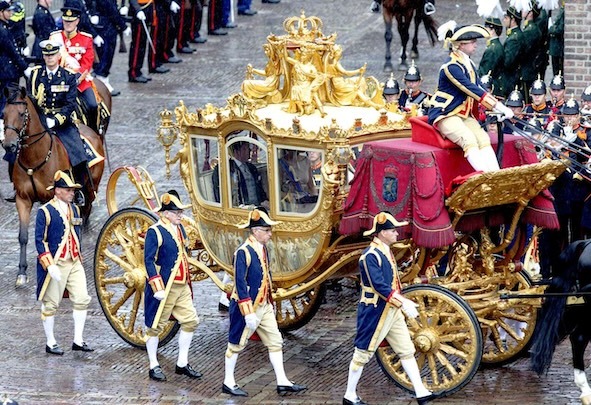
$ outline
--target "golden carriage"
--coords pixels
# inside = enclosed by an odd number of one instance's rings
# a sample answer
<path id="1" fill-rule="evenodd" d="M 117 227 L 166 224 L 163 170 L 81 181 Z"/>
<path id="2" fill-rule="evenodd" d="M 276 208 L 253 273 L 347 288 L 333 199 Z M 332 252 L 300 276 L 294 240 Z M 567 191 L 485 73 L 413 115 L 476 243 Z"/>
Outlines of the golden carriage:
<path id="1" fill-rule="evenodd" d="M 241 93 L 233 94 L 222 108 L 209 105 L 191 112 L 181 100 L 174 112 L 162 111 L 158 137 L 164 148 L 167 173 L 177 162 L 184 185 L 192 203 L 193 219 L 184 218 L 192 244 L 192 280 L 211 279 L 221 290 L 228 289 L 215 273 L 232 272 L 232 254 L 248 234 L 234 225 L 246 220 L 253 205 L 267 205 L 273 219 L 282 221 L 274 230 L 269 249 L 272 264 L 278 324 L 284 331 L 300 327 L 312 319 L 323 299 L 325 280 L 357 274 L 357 261 L 368 242 L 358 227 L 388 201 L 380 199 L 395 187 L 408 192 L 411 183 L 392 181 L 394 171 L 401 180 L 406 173 L 447 184 L 458 168 L 447 168 L 447 178 L 436 172 L 415 173 L 421 159 L 437 150 L 442 161 L 461 161 L 461 151 L 429 146 L 426 150 L 410 140 L 413 119 L 412 137 L 438 137 L 425 123 L 383 103 L 381 87 L 374 77 L 364 77 L 364 68 L 349 72 L 340 65 L 340 47 L 335 43 L 336 35 L 324 36 L 320 19 L 303 15 L 284 20 L 285 36 L 270 35 L 264 48 L 268 63 L 263 71 L 248 66 Z M 525 271 L 521 271 L 520 259 L 530 246 L 523 236 L 517 244 L 524 212 L 540 208 L 530 204 L 564 169 L 563 163 L 548 161 L 471 177 L 446 197 L 429 197 L 438 201 L 438 214 L 448 214 L 448 222 L 431 231 L 441 237 L 426 242 L 416 234 L 423 214 L 396 212 L 397 217 L 411 220 L 415 227 L 394 249 L 408 296 L 419 304 L 420 318 L 409 322 L 425 384 L 433 390 L 457 391 L 471 380 L 481 361 L 494 364 L 514 359 L 527 345 L 535 325 L 538 300 L 499 300 L 500 294 L 507 291 L 539 292 Z M 123 339 L 134 346 L 144 347 L 142 300 L 146 279 L 143 257 L 143 237 L 157 217 L 148 209 L 137 207 L 120 208 L 125 197 L 135 193 L 138 201 L 150 209 L 158 206 L 158 193 L 149 173 L 141 167 L 121 167 L 111 175 L 106 193 L 110 217 L 101 230 L 95 252 L 95 282 L 99 301 L 110 324 Z M 376 355 L 384 371 L 402 388 L 412 387 L 390 347 L 381 347 Z M 254 198 L 253 177 L 241 183 L 237 171 L 245 169 L 238 161 L 245 161 L 259 173 L 264 197 Z M 370 173 L 359 170 L 359 164 L 380 156 L 381 150 L 394 157 L 394 163 Z M 160 338 L 163 345 L 173 337 L 178 327 L 172 319 Z M 136 186 L 132 192 L 117 185 L 126 177 Z M 309 159 L 319 156 L 320 169 L 315 173 Z M 514 155 L 528 156 L 527 148 L 521 143 Z M 422 195 L 420 191 L 404 193 L 410 202 Z M 468 221 L 464 218 L 489 218 L 484 222 Z M 351 210 L 360 201 L 361 210 Z M 480 226 L 463 226 L 462 221 Z M 492 228 L 498 237 L 488 235 Z M 404 160 L 406 167 L 395 167 Z"/>

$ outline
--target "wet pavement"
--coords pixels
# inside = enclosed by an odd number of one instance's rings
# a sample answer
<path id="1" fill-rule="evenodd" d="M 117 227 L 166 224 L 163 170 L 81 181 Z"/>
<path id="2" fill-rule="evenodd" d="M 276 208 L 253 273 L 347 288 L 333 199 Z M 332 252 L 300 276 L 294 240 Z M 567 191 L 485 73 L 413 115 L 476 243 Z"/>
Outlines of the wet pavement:
<path id="1" fill-rule="evenodd" d="M 148 380 L 147 354 L 126 344 L 109 325 L 97 301 L 93 278 L 94 245 L 101 228 L 108 217 L 105 201 L 105 186 L 109 172 L 107 168 L 88 231 L 83 236 L 83 255 L 92 300 L 85 335 L 86 341 L 96 349 L 94 353 L 79 355 L 69 350 L 73 329 L 70 302 L 64 301 L 56 319 L 56 337 L 66 352 L 62 357 L 49 356 L 44 353 L 45 341 L 38 304 L 35 300 L 35 263 L 34 244 L 29 245 L 28 261 L 31 280 L 25 288 L 14 289 L 18 261 L 17 216 L 14 205 L 0 201 L 0 239 L 3 247 L 0 256 L 0 275 L 5 282 L 0 294 L 0 399 L 5 395 L 26 404 L 339 404 L 346 387 L 347 371 L 353 348 L 357 292 L 345 279 L 342 292 L 328 291 L 327 299 L 311 322 L 299 330 L 285 334 L 284 356 L 287 374 L 294 381 L 308 386 L 307 392 L 279 397 L 275 390 L 274 374 L 263 345 L 253 341 L 239 359 L 236 374 L 237 382 L 251 394 L 247 399 L 235 399 L 221 393 L 223 362 L 228 326 L 227 314 L 217 310 L 218 290 L 210 280 L 194 284 L 195 300 L 201 323 L 195 335 L 189 358 L 192 365 L 205 376 L 196 382 L 174 374 L 177 351 L 176 339 L 159 351 L 159 360 L 169 380 L 163 384 Z M 114 100 L 112 121 L 107 137 L 112 169 L 121 165 L 141 165 L 151 173 L 160 192 L 182 186 L 175 169 L 171 180 L 165 177 L 163 152 L 155 137 L 159 111 L 164 108 L 172 109 L 182 99 L 188 106 L 201 107 L 207 103 L 222 105 L 228 96 L 238 91 L 247 62 L 258 68 L 264 65 L 262 46 L 270 32 L 281 34 L 284 19 L 304 12 L 323 18 L 325 34 L 338 33 L 337 43 L 343 46 L 343 66 L 353 70 L 367 62 L 367 73 L 383 81 L 387 76 L 382 73 L 384 43 L 382 17 L 368 12 L 369 1 L 335 0 L 283 0 L 279 5 L 263 4 L 256 0 L 252 6 L 260 12 L 254 17 L 238 16 L 238 26 L 226 37 L 212 37 L 192 55 L 182 55 L 183 63 L 170 66 L 172 73 L 154 76 L 149 84 L 127 84 L 127 54 L 116 54 L 111 83 L 123 93 Z M 573 384 L 569 345 L 563 344 L 559 348 L 549 374 L 540 378 L 528 370 L 527 358 L 503 367 L 480 370 L 470 384 L 454 396 L 436 401 L 443 404 L 579 404 L 577 387 Z M 372 404 L 411 404 L 413 397 L 392 384 L 373 359 L 365 369 L 358 390 L 361 397 Z M 416 62 L 424 76 L 424 90 L 433 91 L 438 68 L 446 55 L 441 46 L 429 47 L 423 29 L 420 38 L 421 59 Z M 453 18 L 459 23 L 478 22 L 474 2 L 463 0 L 438 2 L 438 20 L 443 22 Z M 4 161 L 0 166 L 0 191 L 4 197 L 10 192 Z M 395 34 L 393 54 L 397 54 L 398 39 Z M 30 241 L 34 233 L 30 226 Z M 479 52 L 485 48 L 482 41 Z"/>

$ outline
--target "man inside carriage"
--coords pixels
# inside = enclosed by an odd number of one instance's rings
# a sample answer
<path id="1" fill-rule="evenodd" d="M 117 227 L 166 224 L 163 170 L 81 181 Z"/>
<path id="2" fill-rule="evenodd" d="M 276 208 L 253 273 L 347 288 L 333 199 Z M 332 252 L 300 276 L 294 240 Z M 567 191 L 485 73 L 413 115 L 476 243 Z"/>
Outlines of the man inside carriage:
<path id="1" fill-rule="evenodd" d="M 101 126 L 100 120 L 109 118 L 110 114 L 104 103 L 100 103 L 100 98 L 93 83 L 92 69 L 95 57 L 93 45 L 93 38 L 91 34 L 79 31 L 78 26 L 80 22 L 81 10 L 73 7 L 63 7 L 62 12 L 63 30 L 54 31 L 48 38 L 61 45 L 60 51 L 61 55 L 60 65 L 78 74 L 78 102 L 76 112 L 79 119 L 98 133 Z"/>
<path id="2" fill-rule="evenodd" d="M 59 65 L 61 44 L 51 40 L 46 40 L 39 43 L 42 50 L 45 65 L 33 68 L 30 79 L 27 83 L 27 91 L 47 129 L 55 132 L 67 151 L 75 180 L 79 184 L 85 185 L 85 178 L 91 179 L 88 170 L 86 152 L 78 129 L 71 117 L 76 107 L 76 91 L 77 83 L 76 74 Z M 84 205 L 79 196 L 77 204 Z"/>

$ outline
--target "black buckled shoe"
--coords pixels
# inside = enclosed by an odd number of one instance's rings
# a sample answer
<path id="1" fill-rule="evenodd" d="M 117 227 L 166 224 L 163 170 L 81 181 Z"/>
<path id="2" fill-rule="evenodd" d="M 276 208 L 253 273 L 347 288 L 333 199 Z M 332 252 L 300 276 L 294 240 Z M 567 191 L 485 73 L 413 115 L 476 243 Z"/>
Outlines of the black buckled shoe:
<path id="1" fill-rule="evenodd" d="M 218 310 L 222 312 L 227 312 L 229 311 L 229 307 L 226 305 L 220 302 L 218 305 Z"/>
<path id="2" fill-rule="evenodd" d="M 170 72 L 170 69 L 166 67 L 162 66 L 157 66 L 156 68 L 152 69 L 149 70 L 149 74 L 150 73 L 162 74 Z"/>
<path id="3" fill-rule="evenodd" d="M 348 399 L 344 398 L 342 404 L 345 405 L 367 405 L 367 403 L 362 400 L 362 399 L 358 397 L 355 401 L 352 401 Z"/>
<path id="4" fill-rule="evenodd" d="M 418 405 L 424 405 L 430 403 L 430 402 L 443 396 L 443 394 L 441 393 L 431 393 L 433 394 L 423 397 L 417 398 L 417 401 Z"/>
<path id="5" fill-rule="evenodd" d="M 114 97 L 116 97 L 120 95 L 121 93 L 121 91 L 113 89 L 111 92 L 111 96 Z"/>
<path id="6" fill-rule="evenodd" d="M 54 355 L 60 355 L 60 356 L 64 354 L 64 351 L 59 347 L 60 346 L 56 344 L 51 347 L 50 348 L 47 344 L 45 349 L 46 353 Z"/>
<path id="7" fill-rule="evenodd" d="M 152 81 L 152 77 L 148 76 L 141 75 L 142 76 L 138 77 L 138 79 L 140 78 L 144 78 L 141 80 L 146 80 L 147 82 Z"/>
<path id="8" fill-rule="evenodd" d="M 79 345 L 75 343 L 72 344 L 72 351 L 79 351 L 88 352 L 92 352 L 95 350 L 91 348 L 84 342 L 83 341 L 82 345 Z"/>
<path id="9" fill-rule="evenodd" d="M 280 2 L 280 0 L 262 0 L 262 3 L 275 4 L 281 3 Z"/>
<path id="10" fill-rule="evenodd" d="M 181 48 L 177 48 L 177 53 L 186 54 L 191 54 L 197 51 L 196 50 L 196 49 L 186 46 L 185 46 Z"/>
<path id="11" fill-rule="evenodd" d="M 199 36 L 200 37 L 195 37 L 188 42 L 192 43 L 197 44 L 202 44 L 206 42 L 207 42 L 207 38 L 206 38 Z"/>
<path id="12" fill-rule="evenodd" d="M 148 81 L 148 79 L 144 76 L 139 76 L 134 78 L 130 77 L 129 80 L 129 82 L 134 83 L 147 83 Z"/>
<path id="13" fill-rule="evenodd" d="M 227 385 L 223 384 L 222 388 L 222 392 L 228 394 L 235 396 L 239 396 L 246 397 L 248 396 L 248 393 L 242 389 L 237 385 L 236 386 L 235 384 L 233 388 L 228 387 Z"/>
<path id="14" fill-rule="evenodd" d="M 155 368 L 149 370 L 149 378 L 156 381 L 166 381 L 167 379 L 160 366 L 156 366 Z"/>
<path id="15" fill-rule="evenodd" d="M 184 367 L 180 367 L 177 365 L 175 369 L 175 373 L 181 375 L 185 375 L 192 378 L 201 378 L 202 374 L 199 372 L 195 370 L 188 364 Z"/>
<path id="16" fill-rule="evenodd" d="M 174 64 L 181 63 L 182 61 L 182 59 L 176 56 L 172 56 L 171 58 L 170 56 L 166 62 L 166 63 L 170 63 Z"/>
<path id="17" fill-rule="evenodd" d="M 293 383 L 292 384 L 291 386 L 285 385 L 278 385 L 277 388 L 277 393 L 281 395 L 291 392 L 298 392 L 303 391 L 307 389 L 307 387 L 302 385 L 301 385 Z"/>

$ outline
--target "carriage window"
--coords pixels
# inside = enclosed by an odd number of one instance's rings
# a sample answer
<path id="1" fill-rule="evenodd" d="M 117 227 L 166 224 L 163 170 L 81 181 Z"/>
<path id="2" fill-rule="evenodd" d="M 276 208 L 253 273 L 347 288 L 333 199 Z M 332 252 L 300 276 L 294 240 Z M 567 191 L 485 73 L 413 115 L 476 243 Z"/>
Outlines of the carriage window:
<path id="1" fill-rule="evenodd" d="M 280 198 L 279 205 L 280 211 L 290 213 L 308 213 L 314 210 L 321 190 L 322 178 L 321 172 L 322 160 L 322 152 L 315 150 L 279 149 L 277 151 L 278 162 L 277 167 L 278 194 Z"/>
<path id="2" fill-rule="evenodd" d="M 219 183 L 219 173 L 216 168 L 219 161 L 219 151 L 217 139 L 212 138 L 192 137 L 193 162 L 196 166 L 194 172 L 196 176 L 197 188 L 200 196 L 205 200 L 211 202 L 220 202 L 216 195 L 214 185 Z"/>
<path id="3" fill-rule="evenodd" d="M 227 185 L 230 198 L 230 205 L 235 208 L 242 208 L 249 209 L 253 206 L 261 205 L 267 207 L 269 206 L 268 191 L 267 158 L 266 144 L 264 140 L 256 135 L 249 131 L 240 131 L 239 133 L 230 135 L 226 148 L 228 174 Z"/>

